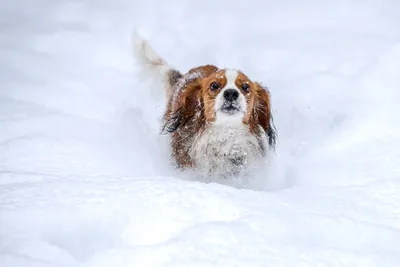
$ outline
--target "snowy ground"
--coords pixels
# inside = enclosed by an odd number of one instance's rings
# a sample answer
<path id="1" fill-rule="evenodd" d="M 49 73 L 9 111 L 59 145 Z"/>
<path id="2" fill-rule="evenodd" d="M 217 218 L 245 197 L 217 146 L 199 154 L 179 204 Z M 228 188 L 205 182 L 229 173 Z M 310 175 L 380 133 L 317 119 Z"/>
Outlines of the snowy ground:
<path id="1" fill-rule="evenodd" d="M 97 267 L 276 266 L 400 266 L 400 106 L 400 4 L 399 0 L 281 1 L 217 1 L 61 0 L 15 0 L 0 2 L 0 263 L 4 267 L 86 266 Z M 279 139 L 276 154 L 261 175 L 245 188 L 188 181 L 169 167 L 166 136 L 159 136 L 159 120 L 164 106 L 149 82 L 139 82 L 131 53 L 131 33 L 138 27 L 152 45 L 174 65 L 184 71 L 195 65 L 210 63 L 242 69 L 254 79 L 262 81 L 270 87 Z"/>

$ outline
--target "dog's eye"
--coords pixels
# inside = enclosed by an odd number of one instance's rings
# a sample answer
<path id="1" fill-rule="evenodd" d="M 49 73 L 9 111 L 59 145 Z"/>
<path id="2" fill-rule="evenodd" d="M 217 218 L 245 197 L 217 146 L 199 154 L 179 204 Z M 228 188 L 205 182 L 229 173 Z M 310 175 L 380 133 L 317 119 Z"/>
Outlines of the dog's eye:
<path id="1" fill-rule="evenodd" d="M 219 89 L 220 87 L 220 86 L 217 82 L 213 82 L 212 84 L 211 82 L 210 89 L 214 91 Z"/>
<path id="2" fill-rule="evenodd" d="M 245 82 L 242 86 L 242 90 L 246 92 L 249 92 L 250 88 L 251 87 L 247 84 Z"/>

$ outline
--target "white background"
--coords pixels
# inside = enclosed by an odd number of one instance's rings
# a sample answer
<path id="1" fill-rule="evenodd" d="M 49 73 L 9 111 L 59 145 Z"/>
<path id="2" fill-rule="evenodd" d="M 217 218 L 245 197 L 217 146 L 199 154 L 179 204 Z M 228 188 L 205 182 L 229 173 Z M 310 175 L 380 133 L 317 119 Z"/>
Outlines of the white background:
<path id="1" fill-rule="evenodd" d="M 260 266 L 369 266 L 373 267 L 400 266 L 400 33 L 400 1 L 332 0 L 199 1 L 171 0 L 121 1 L 14 0 L 0 2 L 0 266 L 5 267 L 109 266 L 113 267 Z M 255 80 L 261 81 L 270 88 L 274 115 L 279 137 L 276 153 L 271 155 L 263 173 L 245 188 L 191 181 L 190 176 L 175 172 L 169 164 L 167 138 L 159 134 L 163 105 L 162 92 L 157 82 L 142 81 L 137 74 L 131 48 L 131 35 L 138 28 L 155 49 L 173 65 L 183 71 L 201 64 L 215 64 L 221 67 L 239 68 Z"/>

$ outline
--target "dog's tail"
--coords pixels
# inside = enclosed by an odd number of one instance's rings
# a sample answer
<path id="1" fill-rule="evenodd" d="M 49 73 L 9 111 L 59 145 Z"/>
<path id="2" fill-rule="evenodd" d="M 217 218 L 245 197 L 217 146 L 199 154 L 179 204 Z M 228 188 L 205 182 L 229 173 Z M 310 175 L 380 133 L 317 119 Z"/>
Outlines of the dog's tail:
<path id="1" fill-rule="evenodd" d="M 168 100 L 172 94 L 173 87 L 183 75 L 180 72 L 171 66 L 160 56 L 154 50 L 147 41 L 136 33 L 135 32 L 133 43 L 134 41 L 134 55 L 139 65 L 140 71 L 140 76 L 151 79 L 157 79 L 161 78 L 164 82 L 165 86 L 165 92 Z"/>

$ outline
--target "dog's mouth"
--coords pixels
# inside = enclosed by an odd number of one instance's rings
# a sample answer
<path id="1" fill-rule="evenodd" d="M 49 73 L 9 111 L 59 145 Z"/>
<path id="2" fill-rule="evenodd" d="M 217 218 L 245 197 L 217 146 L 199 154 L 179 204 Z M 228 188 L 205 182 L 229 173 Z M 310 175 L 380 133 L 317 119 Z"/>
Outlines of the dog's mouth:
<path id="1" fill-rule="evenodd" d="M 226 101 L 222 106 L 220 109 L 220 111 L 228 115 L 232 115 L 240 111 L 240 107 L 239 105 L 235 100 L 234 102 L 230 102 Z"/>

